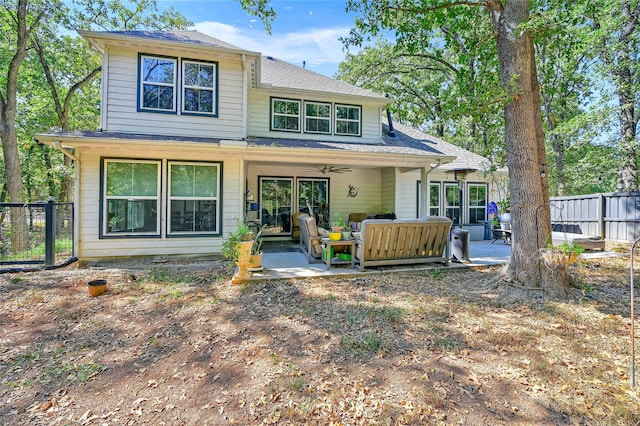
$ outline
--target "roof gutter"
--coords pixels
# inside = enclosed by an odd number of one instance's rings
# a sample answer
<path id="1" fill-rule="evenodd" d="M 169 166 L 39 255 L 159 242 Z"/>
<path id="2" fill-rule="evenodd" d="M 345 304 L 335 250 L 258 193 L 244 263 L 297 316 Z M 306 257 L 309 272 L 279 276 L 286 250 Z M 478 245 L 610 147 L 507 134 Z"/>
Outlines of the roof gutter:
<path id="1" fill-rule="evenodd" d="M 54 144 L 55 149 L 61 152 L 66 156 L 70 158 L 74 161 L 78 163 L 80 163 L 80 161 L 78 157 L 72 152 L 68 149 L 62 146 L 61 142 L 60 140 L 56 140 L 55 139 Z"/>

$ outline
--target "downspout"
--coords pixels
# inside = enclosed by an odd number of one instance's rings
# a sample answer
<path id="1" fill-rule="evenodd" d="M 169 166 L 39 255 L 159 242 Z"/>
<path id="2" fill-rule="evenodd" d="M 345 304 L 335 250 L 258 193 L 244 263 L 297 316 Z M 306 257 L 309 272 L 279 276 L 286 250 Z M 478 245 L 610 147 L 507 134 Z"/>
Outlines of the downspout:
<path id="1" fill-rule="evenodd" d="M 79 159 L 75 156 L 75 154 L 66 148 L 64 148 L 59 140 L 56 140 L 54 143 L 55 149 L 63 153 L 63 154 L 79 164 L 80 163 Z"/>
<path id="2" fill-rule="evenodd" d="M 428 216 L 429 209 L 430 205 L 430 180 L 428 180 L 428 175 L 443 164 L 441 158 L 435 166 L 428 165 L 421 169 L 421 202 L 420 211 L 422 212 L 421 217 L 425 217 Z M 429 169 L 426 168 L 429 167 Z"/>

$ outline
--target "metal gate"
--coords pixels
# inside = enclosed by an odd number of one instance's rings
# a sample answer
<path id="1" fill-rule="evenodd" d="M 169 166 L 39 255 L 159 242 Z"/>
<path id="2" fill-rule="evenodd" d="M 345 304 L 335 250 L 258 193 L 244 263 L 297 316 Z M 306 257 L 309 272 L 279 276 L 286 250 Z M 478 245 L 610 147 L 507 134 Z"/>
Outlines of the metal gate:
<path id="1" fill-rule="evenodd" d="M 45 202 L 23 204 L 15 203 L 0 203 L 0 264 L 35 264 L 52 265 L 69 261 L 74 255 L 74 218 L 73 203 L 56 203 L 51 201 Z"/>

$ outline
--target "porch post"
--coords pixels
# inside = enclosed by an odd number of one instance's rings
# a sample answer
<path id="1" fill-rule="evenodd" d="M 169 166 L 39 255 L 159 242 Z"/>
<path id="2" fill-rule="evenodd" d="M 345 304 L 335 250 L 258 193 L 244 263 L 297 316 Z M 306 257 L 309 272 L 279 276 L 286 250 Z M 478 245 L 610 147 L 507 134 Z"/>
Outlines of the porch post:
<path id="1" fill-rule="evenodd" d="M 427 164 L 421 168 L 421 202 L 420 209 L 421 213 L 420 217 L 424 217 L 429 215 L 430 209 L 430 173 L 442 165 L 442 160 L 438 160 L 438 161 L 435 165 Z"/>
<path id="2" fill-rule="evenodd" d="M 421 193 L 420 218 L 429 215 L 430 209 L 430 180 L 429 173 L 432 169 L 430 165 L 425 165 L 421 170 Z"/>

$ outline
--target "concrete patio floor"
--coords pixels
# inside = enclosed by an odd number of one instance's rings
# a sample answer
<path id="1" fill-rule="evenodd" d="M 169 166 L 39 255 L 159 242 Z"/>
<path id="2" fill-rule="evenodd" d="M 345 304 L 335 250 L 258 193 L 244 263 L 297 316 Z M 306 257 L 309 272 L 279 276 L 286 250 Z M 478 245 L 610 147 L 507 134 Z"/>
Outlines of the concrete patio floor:
<path id="1" fill-rule="evenodd" d="M 262 263 L 263 271 L 254 272 L 250 280 L 255 281 L 290 278 L 305 278 L 327 276 L 343 276 L 367 274 L 380 274 L 392 272 L 426 270 L 438 268 L 459 268 L 482 267 L 505 264 L 511 252 L 511 246 L 499 240 L 492 244 L 490 239 L 483 241 L 472 241 L 469 250 L 471 262 L 467 263 L 450 262 L 447 267 L 437 263 L 429 264 L 367 267 L 364 273 L 356 269 L 343 266 L 332 266 L 329 271 L 324 263 L 308 263 L 306 255 L 300 252 L 296 243 L 282 242 L 265 243 Z"/>

